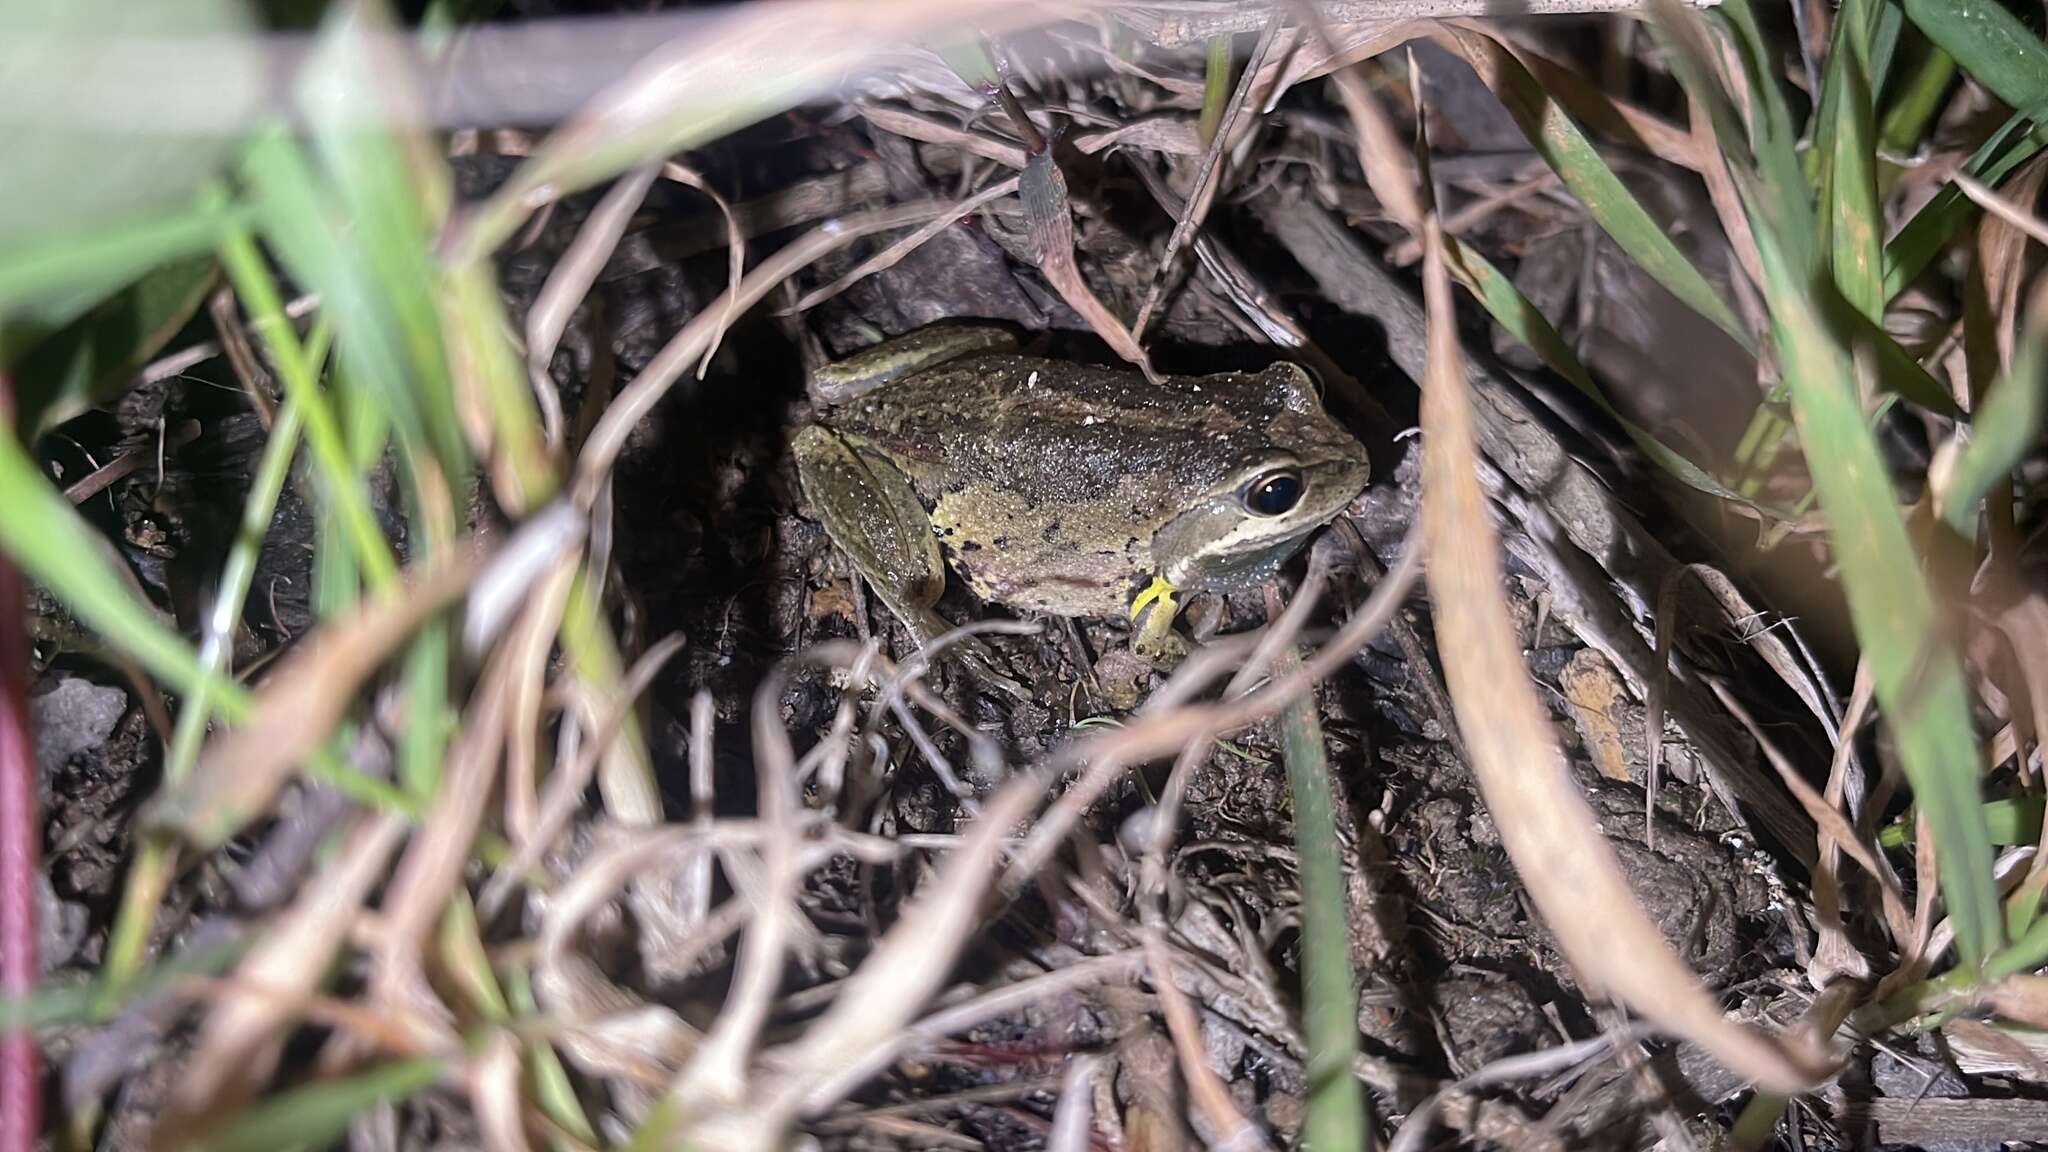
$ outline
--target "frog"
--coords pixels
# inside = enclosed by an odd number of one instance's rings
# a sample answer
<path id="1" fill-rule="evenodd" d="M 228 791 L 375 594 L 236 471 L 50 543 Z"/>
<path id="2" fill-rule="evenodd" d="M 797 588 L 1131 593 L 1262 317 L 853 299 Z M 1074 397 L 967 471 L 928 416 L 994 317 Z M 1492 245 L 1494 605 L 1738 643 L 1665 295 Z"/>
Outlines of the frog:
<path id="1" fill-rule="evenodd" d="M 1195 376 L 1158 375 L 1023 354 L 1009 329 L 983 324 L 940 324 L 909 332 L 812 371 L 816 416 L 795 431 L 790 444 L 802 494 L 833 542 L 922 648 L 950 628 L 935 610 L 950 571 L 983 602 L 1023 613 L 1133 620 L 1133 648 L 1157 667 L 1171 667 L 1187 650 L 1171 627 L 1183 598 L 1193 592 L 1240 592 L 1269 581 L 1309 537 L 1359 497 L 1370 477 L 1367 450 L 1325 411 L 1314 376 L 1283 360 L 1258 371 Z"/>

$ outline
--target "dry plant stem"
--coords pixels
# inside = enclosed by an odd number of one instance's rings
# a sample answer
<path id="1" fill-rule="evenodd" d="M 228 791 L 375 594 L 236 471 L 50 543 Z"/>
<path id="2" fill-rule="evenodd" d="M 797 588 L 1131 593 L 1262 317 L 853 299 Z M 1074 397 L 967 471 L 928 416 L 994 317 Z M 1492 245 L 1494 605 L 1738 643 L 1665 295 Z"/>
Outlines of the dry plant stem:
<path id="1" fill-rule="evenodd" d="M 1965 173 L 1958 171 L 1951 178 L 1970 200 L 2042 245 L 2048 245 L 2048 224 L 2028 212 L 2020 205 Z"/>
<path id="2" fill-rule="evenodd" d="M 941 231 L 983 207 L 1017 191 L 1018 177 L 1008 177 L 967 198 L 833 281 L 829 284 L 808 292 L 788 308 L 791 313 L 804 312 L 838 295 L 858 281 L 894 266 Z"/>
<path id="3" fill-rule="evenodd" d="M 542 854 L 560 837 L 577 812 L 599 762 L 619 735 L 635 704 L 662 666 L 685 645 L 683 635 L 676 633 L 663 638 L 638 658 L 613 696 L 603 701 L 573 763 L 556 767 L 529 831 L 516 841 L 513 854 L 485 886 L 478 899 L 479 910 L 485 917 L 493 916 L 512 886 L 522 880 L 537 864 Z M 516 712 L 508 718 L 517 729 L 531 727 L 529 721 Z"/>
<path id="4" fill-rule="evenodd" d="M 1090 1055 L 1082 1055 L 1070 1059 L 1061 1081 L 1050 1134 L 1046 1142 L 1046 1152 L 1089 1152 L 1090 1146 L 1093 1090 L 1100 1058 Z"/>
<path id="5" fill-rule="evenodd" d="M 917 204 L 884 208 L 822 224 L 763 260 L 736 285 L 695 315 L 618 396 L 593 428 L 578 461 L 573 495 L 581 507 L 590 507 L 631 431 L 690 365 L 696 362 L 723 329 L 727 315 L 739 315 L 762 299 L 788 276 L 827 254 L 871 233 L 920 223 L 951 208 L 943 204 Z"/>
<path id="6" fill-rule="evenodd" d="M 1042 793 L 1040 783 L 1025 773 L 993 795 L 959 848 L 949 857 L 936 882 L 924 890 L 847 983 L 840 997 L 795 1045 L 776 1054 L 772 1062 L 788 1075 L 770 1087 L 764 1109 L 771 1116 L 792 1117 L 799 1109 L 816 1111 L 829 1106 L 889 1061 L 905 1038 L 905 1026 L 936 992 L 980 919 L 980 905 L 996 873 L 999 857 L 1009 843 L 1009 830 L 1037 804 Z"/>
<path id="7" fill-rule="evenodd" d="M 1207 759 L 1211 748 L 1211 740 L 1192 740 L 1177 759 L 1155 805 L 1141 873 L 1140 900 L 1151 904 L 1165 899 L 1168 873 L 1167 854 L 1178 831 L 1180 808 L 1194 771 Z M 1280 619 L 1260 637 L 1257 647 L 1232 679 L 1223 695 L 1225 699 L 1240 697 L 1265 676 L 1276 655 L 1293 644 L 1318 600 L 1330 566 L 1326 551 L 1320 547 L 1312 552 L 1309 571 Z"/>
<path id="8" fill-rule="evenodd" d="M 538 747 L 543 721 L 543 701 L 547 663 L 579 564 L 576 556 L 568 554 L 535 589 L 521 625 L 507 639 L 506 646 L 516 667 L 508 713 L 504 799 L 505 831 L 516 842 L 533 839 L 540 806 L 538 795 Z M 488 916 L 489 902 L 482 902 Z"/>
<path id="9" fill-rule="evenodd" d="M 436 1019 L 445 1012 L 427 981 L 422 962 L 433 927 L 462 880 L 498 771 L 504 739 L 506 711 L 514 693 L 517 665 L 510 652 L 495 653 L 465 711 L 460 735 L 448 750 L 445 771 L 433 801 L 393 875 L 372 950 L 376 967 L 370 985 L 373 999 L 424 1019 Z"/>
<path id="10" fill-rule="evenodd" d="M 1806 781 L 1793 763 L 1779 751 L 1736 698 L 1717 677 L 1708 681 L 1721 702 L 1751 734 L 1785 784 L 1820 829 L 1854 861 L 1872 875 L 1879 885 L 1887 921 L 1896 928 L 1904 926 L 1908 918 L 1903 897 L 1889 871 L 1878 864 L 1875 850 L 1858 837 L 1845 816 Z"/>
<path id="11" fill-rule="evenodd" d="M 1254 83 L 1283 23 L 1276 15 L 1262 32 L 1220 118 L 1217 129 L 1207 146 L 1193 175 L 1190 194 L 1161 255 L 1132 328 L 1133 336 L 1142 341 L 1173 269 L 1175 259 L 1199 229 L 1208 214 L 1223 171 L 1223 159 L 1242 136 L 1240 129 Z"/>
<path id="12" fill-rule="evenodd" d="M 1387 1152 L 1422 1152 L 1443 1100 L 1475 1089 L 1566 1072 L 1605 1056 L 1618 1045 L 1634 1044 L 1650 1030 L 1640 1025 L 1631 1025 L 1607 1031 L 1591 1038 L 1533 1052 L 1500 1058 L 1436 1090 L 1432 1095 L 1410 1111 L 1387 1146 Z"/>
<path id="13" fill-rule="evenodd" d="M 1633 1010 L 1700 1044 L 1729 1066 L 1771 1090 L 1802 1091 L 1825 1075 L 1826 1064 L 1815 1054 L 1729 1022 L 1643 913 L 1570 777 L 1547 718 L 1531 687 L 1504 603 L 1499 544 L 1474 467 L 1477 451 L 1441 231 L 1433 215 L 1423 221 L 1429 365 L 1421 403 L 1425 441 L 1422 520 L 1432 559 L 1429 571 L 1433 602 L 1455 608 L 1436 615 L 1446 680 L 1485 801 L 1534 903 L 1585 981 Z"/>
<path id="14" fill-rule="evenodd" d="M 746 1094 L 748 1061 L 779 986 L 787 945 L 794 927 L 796 890 L 799 876 L 795 858 L 800 803 L 796 794 L 794 753 L 779 713 L 783 675 L 772 674 L 756 693 L 753 709 L 753 732 L 760 817 L 771 833 L 760 849 L 762 875 L 753 917 L 737 959 L 737 970 L 723 1010 L 705 1042 L 672 1087 L 671 1094 L 685 1108 L 736 1103 Z"/>
<path id="15" fill-rule="evenodd" d="M 236 969 L 235 982 L 307 994 L 320 982 L 372 889 L 385 880 L 387 860 L 409 830 L 407 820 L 394 814 L 364 814 L 346 839 L 334 865 L 323 873 L 321 883 L 307 886 L 289 911 L 271 925 Z M 276 1003 L 238 996 L 217 1004 L 202 1026 L 191 1060 L 183 1069 L 173 1094 L 172 1117 L 198 1118 L 247 1098 L 267 1079 L 291 1016 Z"/>
<path id="16" fill-rule="evenodd" d="M 34 994 L 39 975 L 36 885 L 42 832 L 37 814 L 38 773 L 26 699 L 30 651 L 25 625 L 27 611 L 22 577 L 9 558 L 0 554 L 0 1003 L 25 1006 Z M 35 1035 L 25 1020 L 17 1028 L 0 1019 L 0 1152 L 29 1152 L 36 1147 L 41 1127 L 41 1066 Z M 0 375 L 0 435 L 11 435 L 12 404 L 6 378 Z"/>
<path id="17" fill-rule="evenodd" d="M 1072 771 L 1081 772 L 1026 838 L 1002 880 L 1005 894 L 1021 892 L 1050 858 L 1085 811 L 1124 769 L 1271 716 L 1294 697 L 1347 663 L 1398 611 L 1421 572 L 1420 526 L 1416 526 L 1404 541 L 1399 559 L 1344 628 L 1296 673 L 1281 677 L 1260 690 L 1233 702 L 1179 706 L 1214 676 L 1213 657 L 1223 657 L 1230 649 L 1213 645 L 1191 658 L 1129 724 L 1068 745 L 1028 773 L 1044 786 Z"/>
<path id="18" fill-rule="evenodd" d="M 1141 923 L 1140 933 L 1155 993 L 1196 1112 L 1205 1121 L 1208 1129 L 1204 1134 L 1206 1146 L 1236 1152 L 1271 1148 L 1261 1131 L 1246 1119 L 1233 1102 L 1228 1090 L 1209 1063 L 1198 1018 L 1191 1004 L 1173 980 L 1173 962 L 1165 944 L 1163 928 L 1156 922 Z M 1156 910 L 1147 910 L 1148 922 L 1160 919 Z"/>
<path id="19" fill-rule="evenodd" d="M 546 441 L 552 452 L 563 450 L 565 414 L 551 372 L 553 356 L 572 315 L 598 277 L 660 171 L 660 164 L 647 164 L 619 179 L 605 194 L 549 274 L 528 315 L 526 324 L 527 368 L 541 413 Z"/>

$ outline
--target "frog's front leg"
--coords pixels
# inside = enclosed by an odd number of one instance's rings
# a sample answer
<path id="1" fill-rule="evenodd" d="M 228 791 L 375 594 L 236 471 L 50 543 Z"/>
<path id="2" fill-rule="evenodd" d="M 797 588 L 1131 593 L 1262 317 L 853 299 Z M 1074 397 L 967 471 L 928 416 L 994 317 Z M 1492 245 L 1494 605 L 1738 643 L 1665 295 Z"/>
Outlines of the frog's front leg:
<path id="1" fill-rule="evenodd" d="M 1180 607 L 1180 591 L 1162 575 L 1155 575 L 1152 582 L 1134 598 L 1130 611 L 1133 625 L 1132 646 L 1137 655 L 1163 670 L 1171 670 L 1184 660 L 1188 653 L 1188 645 L 1172 628 Z"/>
<path id="2" fill-rule="evenodd" d="M 989 324 L 952 323 L 929 325 L 879 343 L 836 362 L 814 369 L 810 376 L 813 397 L 828 403 L 843 403 L 881 385 L 920 372 L 950 360 L 979 353 L 1015 350 L 1016 338 L 1009 330 Z"/>
<path id="3" fill-rule="evenodd" d="M 791 444 L 803 492 L 834 544 L 852 560 L 857 570 L 922 648 L 950 628 L 934 609 L 945 587 L 945 566 L 928 515 L 903 471 L 878 453 L 863 451 L 855 441 L 822 427 L 810 425 L 799 432 Z M 996 670 L 986 653 L 970 645 L 961 646 L 970 669 L 993 686 L 1013 695 L 1029 695 L 1014 680 Z"/>

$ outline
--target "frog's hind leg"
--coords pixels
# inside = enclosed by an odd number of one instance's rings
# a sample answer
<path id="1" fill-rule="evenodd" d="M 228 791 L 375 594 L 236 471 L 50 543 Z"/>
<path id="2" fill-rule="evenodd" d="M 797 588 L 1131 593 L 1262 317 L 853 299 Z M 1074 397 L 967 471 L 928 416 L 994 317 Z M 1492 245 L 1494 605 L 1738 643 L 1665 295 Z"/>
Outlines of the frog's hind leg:
<path id="1" fill-rule="evenodd" d="M 825 428 L 810 425 L 799 432 L 791 445 L 804 494 L 835 545 L 848 555 L 885 604 L 923 645 L 947 629 L 933 609 L 944 590 L 945 566 L 925 510 L 904 474 L 885 459 L 863 452 L 845 438 Z"/>
<path id="2" fill-rule="evenodd" d="M 879 343 L 833 363 L 821 366 L 810 373 L 813 395 L 830 403 L 843 403 L 881 385 L 962 357 L 987 352 L 1011 351 L 1016 348 L 1016 337 L 1007 329 L 988 323 L 946 323 L 929 325 Z"/>

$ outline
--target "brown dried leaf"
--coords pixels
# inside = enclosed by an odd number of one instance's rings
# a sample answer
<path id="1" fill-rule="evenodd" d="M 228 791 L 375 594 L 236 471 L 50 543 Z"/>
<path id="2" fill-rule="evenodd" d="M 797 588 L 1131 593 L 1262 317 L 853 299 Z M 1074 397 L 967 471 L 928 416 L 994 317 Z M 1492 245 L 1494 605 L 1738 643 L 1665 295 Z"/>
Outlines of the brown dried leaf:
<path id="1" fill-rule="evenodd" d="M 1020 199 L 1024 204 L 1042 273 L 1066 301 L 1110 347 L 1152 379 L 1157 378 L 1147 356 L 1133 334 L 1091 290 L 1076 263 L 1074 231 L 1065 179 L 1048 150 L 1029 157 L 1020 180 Z"/>
<path id="2" fill-rule="evenodd" d="M 1500 545 L 1478 477 L 1477 450 L 1441 230 L 1433 214 L 1423 220 L 1429 359 L 1422 405 L 1424 444 L 1422 520 L 1429 551 L 1428 577 L 1448 690 L 1485 800 L 1533 901 L 1585 983 L 1663 1027 L 1696 1043 L 1767 1091 L 1798 1092 L 1826 1076 L 1828 1063 L 1804 1047 L 1730 1022 L 1641 910 L 1587 803 L 1575 787 L 1521 659 L 1519 645 L 1504 599 Z"/>

